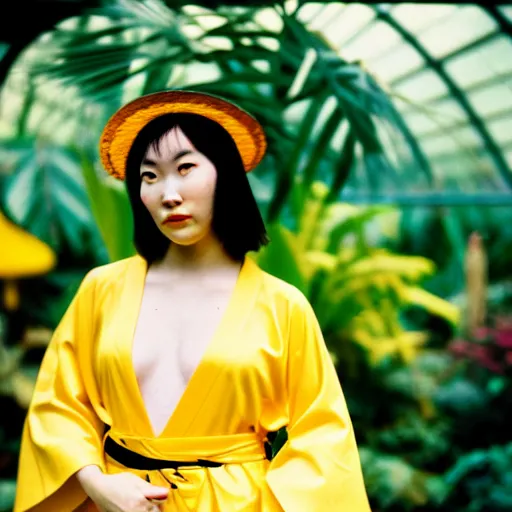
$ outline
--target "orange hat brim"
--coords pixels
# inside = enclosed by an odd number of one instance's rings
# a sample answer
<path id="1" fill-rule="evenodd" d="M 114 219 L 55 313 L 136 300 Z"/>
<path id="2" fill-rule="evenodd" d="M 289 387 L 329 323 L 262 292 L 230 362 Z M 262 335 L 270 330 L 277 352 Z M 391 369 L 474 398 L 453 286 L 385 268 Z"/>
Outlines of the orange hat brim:
<path id="1" fill-rule="evenodd" d="M 104 129 L 100 139 L 100 156 L 105 170 L 114 177 L 121 180 L 125 179 L 127 157 L 135 139 L 142 128 L 155 118 L 170 113 L 189 113 L 202 115 L 220 124 L 232 137 L 236 144 L 247 172 L 255 168 L 264 156 L 267 146 L 265 134 L 259 122 L 249 114 L 234 104 L 213 95 L 189 91 L 176 90 L 154 93 L 138 98 L 119 109 L 110 119 Z"/>

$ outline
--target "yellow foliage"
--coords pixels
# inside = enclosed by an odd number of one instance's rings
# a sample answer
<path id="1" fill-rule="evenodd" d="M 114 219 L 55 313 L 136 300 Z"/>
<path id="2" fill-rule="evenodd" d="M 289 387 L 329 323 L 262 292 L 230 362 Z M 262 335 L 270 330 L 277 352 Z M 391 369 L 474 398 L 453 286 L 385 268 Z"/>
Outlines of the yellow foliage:
<path id="1" fill-rule="evenodd" d="M 453 304 L 436 296 L 421 288 L 414 286 L 403 287 L 401 291 L 401 295 L 404 302 L 421 307 L 433 314 L 445 319 L 454 325 L 458 325 L 461 319 L 461 313 L 459 308 Z"/>
<path id="2" fill-rule="evenodd" d="M 336 268 L 337 262 L 337 258 L 333 255 L 326 252 L 318 251 L 309 251 L 305 256 L 307 263 L 311 266 L 314 271 L 322 270 L 326 271 L 331 272 Z"/>
<path id="3" fill-rule="evenodd" d="M 374 254 L 358 261 L 351 265 L 347 272 L 353 275 L 357 275 L 383 273 L 389 273 L 413 280 L 418 280 L 433 273 L 435 269 L 434 263 L 426 258 L 413 256 L 405 256 L 390 254 L 385 254 L 381 252 L 380 254 Z"/>
<path id="4" fill-rule="evenodd" d="M 20 406 L 25 410 L 29 407 L 32 397 L 35 386 L 35 379 L 31 378 L 20 371 L 16 371 L 12 376 L 12 393 L 15 399 Z"/>
<path id="5" fill-rule="evenodd" d="M 354 325 L 359 326 L 358 328 L 364 328 L 368 333 L 377 338 L 386 335 L 386 326 L 384 321 L 383 316 L 376 311 L 372 309 L 367 309 L 360 313 L 353 321 Z"/>
<path id="6" fill-rule="evenodd" d="M 344 335 L 366 349 L 372 362 L 376 363 L 388 355 L 400 355 L 405 362 L 411 362 L 428 338 L 428 333 L 405 331 L 400 320 L 400 312 L 409 305 L 415 305 L 454 324 L 459 323 L 459 310 L 451 304 L 419 287 L 417 282 L 435 273 L 435 265 L 427 258 L 394 254 L 385 249 L 368 247 L 364 239 L 359 238 L 369 220 L 373 220 L 378 212 L 365 215 L 362 208 L 341 203 L 326 206 L 324 201 L 329 189 L 323 184 L 315 182 L 305 203 L 298 224 L 298 234 L 280 226 L 281 232 L 293 258 L 305 282 L 310 282 L 319 270 L 327 273 L 317 297 L 322 306 L 322 316 L 335 324 Z M 344 236 L 342 247 L 333 254 L 325 250 L 332 231 L 341 227 Z M 350 239 L 355 236 L 355 243 L 351 244 Z M 344 226 L 345 220 L 352 223 Z"/>
<path id="7" fill-rule="evenodd" d="M 305 202 L 302 216 L 300 220 L 298 233 L 296 236 L 298 242 L 304 251 L 310 248 L 314 243 L 315 236 L 318 235 L 319 227 L 321 224 L 319 218 L 322 212 L 323 206 L 321 201 L 309 199 Z"/>
<path id="8" fill-rule="evenodd" d="M 367 349 L 372 364 L 378 364 L 381 360 L 387 356 L 398 354 L 403 358 L 404 362 L 411 363 L 417 355 L 421 347 L 428 340 L 428 334 L 423 332 L 403 331 L 400 334 L 393 337 L 377 337 L 368 332 L 364 326 L 351 330 L 351 336 L 353 340 L 362 346 Z"/>

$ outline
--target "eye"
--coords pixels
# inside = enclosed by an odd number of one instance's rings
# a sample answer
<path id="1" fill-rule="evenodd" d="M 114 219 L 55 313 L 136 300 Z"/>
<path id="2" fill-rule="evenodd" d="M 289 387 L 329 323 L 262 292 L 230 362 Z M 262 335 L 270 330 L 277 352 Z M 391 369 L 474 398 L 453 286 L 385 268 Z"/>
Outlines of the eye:
<path id="1" fill-rule="evenodd" d="M 178 166 L 178 172 L 183 175 L 183 174 L 187 174 L 194 166 L 195 168 L 195 164 L 191 163 L 183 163 Z"/>
<path id="2" fill-rule="evenodd" d="M 145 171 L 141 173 L 141 181 L 143 181 L 147 183 L 151 183 L 155 181 L 157 177 L 155 173 L 151 171 Z"/>

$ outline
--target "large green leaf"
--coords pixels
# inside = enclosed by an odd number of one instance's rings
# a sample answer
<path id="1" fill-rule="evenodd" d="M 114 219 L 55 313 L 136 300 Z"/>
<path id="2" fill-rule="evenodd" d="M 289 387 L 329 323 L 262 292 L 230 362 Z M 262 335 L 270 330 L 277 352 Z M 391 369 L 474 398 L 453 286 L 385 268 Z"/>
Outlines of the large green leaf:
<path id="1" fill-rule="evenodd" d="M 180 18 L 163 4 L 155 0 L 150 0 L 142 3 L 132 1 L 122 2 L 114 2 L 102 8 L 89 11 L 85 16 L 95 15 L 100 17 L 110 25 L 105 28 L 81 29 L 58 28 L 53 34 L 52 38 L 44 46 L 45 53 L 43 59 L 33 65 L 33 73 L 57 80 L 61 83 L 79 85 L 81 94 L 90 97 L 103 97 L 114 89 L 118 89 L 135 75 L 157 72 L 171 63 L 175 64 L 192 58 L 192 53 L 189 47 L 190 42 L 181 32 Z"/>
<path id="2" fill-rule="evenodd" d="M 92 211 L 97 223 L 111 260 L 116 261 L 134 255 L 133 236 L 133 226 L 132 215 L 128 197 L 123 184 L 105 176 L 100 178 L 90 159 L 84 155 L 82 159 L 82 166 Z"/>
<path id="3" fill-rule="evenodd" d="M 295 286 L 307 295 L 308 293 L 308 285 L 299 259 L 300 256 L 294 243 L 293 236 L 282 225 L 276 224 L 267 226 L 267 229 L 271 243 L 258 253 L 256 257 L 258 263 L 264 270 L 281 279 Z"/>
<path id="4" fill-rule="evenodd" d="M 282 18 L 285 25 L 284 34 L 289 33 L 288 39 L 293 40 L 296 48 L 312 48 L 316 53 L 317 59 L 309 75 L 314 76 L 315 71 L 321 76 L 319 86 L 328 89 L 336 100 L 339 111 L 348 120 L 350 127 L 350 135 L 362 146 L 364 166 L 369 180 L 378 182 L 383 175 L 393 176 L 395 163 L 402 166 L 416 165 L 430 180 L 431 174 L 430 167 L 417 142 L 411 136 L 403 120 L 394 107 L 389 97 L 380 87 L 370 74 L 359 65 L 346 62 L 320 38 L 306 29 L 295 16 L 288 16 L 283 13 Z M 378 125 L 392 133 L 392 139 L 401 141 L 402 151 L 406 156 L 401 160 L 397 155 L 392 155 L 397 162 L 393 162 L 379 134 Z"/>
<path id="5" fill-rule="evenodd" d="M 84 185 L 81 168 L 74 154 L 63 148 L 32 139 L 14 142 L 10 148 L 4 146 L 4 151 L 11 156 L 11 173 L 4 182 L 3 199 L 4 208 L 14 221 L 47 243 L 58 252 L 64 248 L 69 248 L 76 254 L 83 255 L 91 249 L 91 240 L 97 239 L 97 233 Z"/>

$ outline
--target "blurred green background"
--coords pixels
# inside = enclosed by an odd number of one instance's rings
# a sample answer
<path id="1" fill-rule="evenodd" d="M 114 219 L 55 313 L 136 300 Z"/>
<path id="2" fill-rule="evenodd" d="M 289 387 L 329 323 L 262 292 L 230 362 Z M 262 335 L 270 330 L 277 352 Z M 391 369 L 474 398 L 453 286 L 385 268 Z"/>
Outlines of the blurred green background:
<path id="1" fill-rule="evenodd" d="M 98 159 L 97 143 L 104 123 L 121 105 L 139 95 L 170 88 L 187 88 L 218 94 L 239 104 L 260 119 L 269 137 L 269 151 L 260 167 L 248 176 L 269 228 L 272 244 L 255 257 L 263 268 L 301 288 L 314 306 L 343 386 L 357 434 L 367 488 L 374 511 L 504 512 L 512 510 L 512 7 L 444 4 L 370 4 L 323 2 L 109 0 L 18 0 L 0 17 L 0 411 L 0 512 L 12 510 L 21 429 L 41 359 L 52 332 L 85 273 L 92 267 L 133 254 L 129 207 L 123 184 L 105 176 Z"/>

